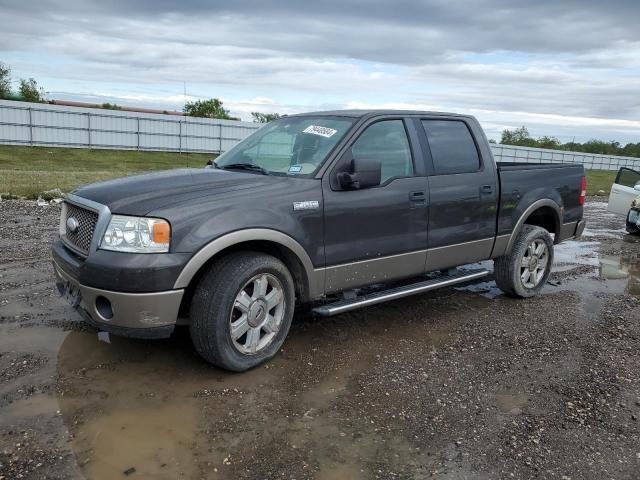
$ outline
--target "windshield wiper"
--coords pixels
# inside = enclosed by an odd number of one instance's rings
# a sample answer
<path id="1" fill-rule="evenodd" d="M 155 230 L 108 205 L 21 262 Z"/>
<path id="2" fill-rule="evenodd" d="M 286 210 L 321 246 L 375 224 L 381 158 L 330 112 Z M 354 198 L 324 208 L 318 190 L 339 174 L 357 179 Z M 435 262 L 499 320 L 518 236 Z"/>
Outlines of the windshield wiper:
<path id="1" fill-rule="evenodd" d="M 270 175 L 269 171 L 257 165 L 248 163 L 235 163 L 227 165 L 219 166 L 214 162 L 214 164 L 217 168 L 233 170 L 233 169 L 244 170 L 254 171 L 262 173 L 264 175 Z"/>

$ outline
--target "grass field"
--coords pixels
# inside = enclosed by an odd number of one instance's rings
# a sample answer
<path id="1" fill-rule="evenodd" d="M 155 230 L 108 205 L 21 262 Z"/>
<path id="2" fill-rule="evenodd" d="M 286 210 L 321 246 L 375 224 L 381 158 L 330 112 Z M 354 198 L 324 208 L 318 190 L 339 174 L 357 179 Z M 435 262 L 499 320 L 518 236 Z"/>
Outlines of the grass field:
<path id="1" fill-rule="evenodd" d="M 587 170 L 586 176 L 587 182 L 587 195 L 601 195 L 608 196 L 617 173 L 617 171 L 596 170 Z M 603 191 L 606 193 L 597 193 Z"/>
<path id="2" fill-rule="evenodd" d="M 185 167 L 203 167 L 209 159 L 214 158 L 213 154 L 183 154 L 171 152 L 147 152 L 112 150 L 8 146 L 0 146 L 0 194 L 31 198 L 36 198 L 41 192 L 58 188 L 64 192 L 69 192 L 79 185 L 149 171 Z"/>
<path id="3" fill-rule="evenodd" d="M 64 192 L 69 192 L 79 185 L 143 172 L 183 167 L 203 167 L 209 159 L 214 158 L 213 154 L 182 154 L 170 152 L 145 152 L 114 150 L 95 150 L 63 148 L 0 146 L 0 195 L 35 198 L 42 192 L 58 188 Z M 599 191 L 604 191 L 607 196 L 616 173 L 615 171 L 587 171 L 588 195 L 597 195 Z"/>

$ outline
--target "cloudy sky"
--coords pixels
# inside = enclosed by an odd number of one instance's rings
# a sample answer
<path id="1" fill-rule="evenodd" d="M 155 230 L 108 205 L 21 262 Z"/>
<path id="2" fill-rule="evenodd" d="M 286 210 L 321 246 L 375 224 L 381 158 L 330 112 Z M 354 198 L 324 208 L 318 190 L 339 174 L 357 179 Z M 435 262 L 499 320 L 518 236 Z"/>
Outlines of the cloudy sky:
<path id="1" fill-rule="evenodd" d="M 640 2 L 636 0 L 429 0 L 305 1 L 125 0 L 105 1 L 69 0 L 22 1 L 0 0 L 0 60 L 12 66 L 14 78 L 34 76 L 52 98 L 104 102 L 181 110 L 185 83 L 188 100 L 220 97 L 232 112 L 247 120 L 251 111 L 289 113 L 323 109 L 384 107 L 439 110 L 472 113 L 479 118 L 490 137 L 498 138 L 502 129 L 526 125 L 534 136 L 555 135 L 563 141 L 597 139 L 640 142 Z"/>

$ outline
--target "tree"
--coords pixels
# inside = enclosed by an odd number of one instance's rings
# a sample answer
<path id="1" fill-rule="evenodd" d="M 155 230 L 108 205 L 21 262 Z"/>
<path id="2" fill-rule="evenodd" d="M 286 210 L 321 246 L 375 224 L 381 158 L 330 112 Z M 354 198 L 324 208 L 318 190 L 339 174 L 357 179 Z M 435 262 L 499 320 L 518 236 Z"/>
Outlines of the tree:
<path id="1" fill-rule="evenodd" d="M 114 110 L 121 110 L 122 108 L 116 104 L 112 104 L 107 102 L 108 103 L 103 103 L 102 106 L 103 109 Z"/>
<path id="2" fill-rule="evenodd" d="M 536 140 L 536 147 L 540 148 L 551 149 L 558 149 L 563 145 L 556 137 L 544 136 Z"/>
<path id="3" fill-rule="evenodd" d="M 40 103 L 44 101 L 44 90 L 37 84 L 36 79 L 30 78 L 28 80 L 22 79 L 20 80 L 19 93 L 23 101 Z"/>
<path id="4" fill-rule="evenodd" d="M 10 67 L 1 62 L 0 63 L 0 99 L 10 98 L 11 94 L 11 71 Z"/>
<path id="5" fill-rule="evenodd" d="M 519 128 L 514 130 L 509 130 L 507 129 L 503 130 L 501 138 L 501 144 L 521 146 L 527 146 L 532 147 L 536 146 L 536 140 L 531 137 L 528 130 L 525 126 Z"/>
<path id="6" fill-rule="evenodd" d="M 229 116 L 229 111 L 224 108 L 221 100 L 215 98 L 203 101 L 189 102 L 185 105 L 183 110 L 186 115 L 195 117 L 210 118 L 233 120 L 238 120 L 238 118 Z"/>
<path id="7" fill-rule="evenodd" d="M 267 113 L 255 112 L 251 112 L 251 114 L 253 118 L 253 122 L 256 123 L 268 123 L 274 120 L 281 118 L 281 115 L 277 113 Z"/>

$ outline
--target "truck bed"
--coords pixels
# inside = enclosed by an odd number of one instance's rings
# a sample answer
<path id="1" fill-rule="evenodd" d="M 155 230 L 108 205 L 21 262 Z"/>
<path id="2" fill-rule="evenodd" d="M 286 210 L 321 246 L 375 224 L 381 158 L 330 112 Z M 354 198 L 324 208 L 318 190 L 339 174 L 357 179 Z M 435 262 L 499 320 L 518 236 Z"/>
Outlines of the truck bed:
<path id="1" fill-rule="evenodd" d="M 582 207 L 578 202 L 580 181 L 584 175 L 584 167 L 580 164 L 547 164 L 529 163 L 497 162 L 497 168 L 500 186 L 500 202 L 498 218 L 498 235 L 509 234 L 522 212 L 515 208 L 518 204 L 529 205 L 539 198 L 548 198 L 555 201 L 559 205 L 563 207 L 564 218 L 560 219 L 562 224 L 582 220 Z"/>

